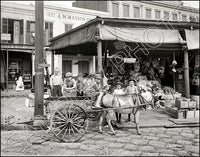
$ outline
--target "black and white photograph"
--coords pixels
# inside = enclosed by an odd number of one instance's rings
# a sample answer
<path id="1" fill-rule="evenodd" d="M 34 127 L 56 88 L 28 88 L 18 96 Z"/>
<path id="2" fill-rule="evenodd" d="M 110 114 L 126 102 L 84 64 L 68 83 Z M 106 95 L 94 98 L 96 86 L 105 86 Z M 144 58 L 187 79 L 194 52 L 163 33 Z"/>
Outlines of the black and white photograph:
<path id="1" fill-rule="evenodd" d="M 199 1 L 170 0 L 166 1 L 160 0 L 90 0 L 56 1 L 50 0 L 34 1 L 1 0 L 1 42 L 0 67 L 1 75 L 0 79 L 1 113 L 1 156 L 131 156 L 199 156 L 199 110 L 200 88 L 199 15 Z"/>

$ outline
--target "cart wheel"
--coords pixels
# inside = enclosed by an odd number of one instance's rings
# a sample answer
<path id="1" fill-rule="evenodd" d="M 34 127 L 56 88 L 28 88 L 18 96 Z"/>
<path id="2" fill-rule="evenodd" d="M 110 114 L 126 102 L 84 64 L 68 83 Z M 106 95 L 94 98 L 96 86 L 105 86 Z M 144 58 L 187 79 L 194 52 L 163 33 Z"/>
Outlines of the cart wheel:
<path id="1" fill-rule="evenodd" d="M 54 135 L 60 140 L 64 142 L 75 142 L 79 140 L 85 133 L 87 129 L 88 125 L 87 115 L 83 109 L 79 106 L 74 104 L 65 104 L 65 105 L 61 107 L 55 111 L 51 118 L 51 130 Z"/>

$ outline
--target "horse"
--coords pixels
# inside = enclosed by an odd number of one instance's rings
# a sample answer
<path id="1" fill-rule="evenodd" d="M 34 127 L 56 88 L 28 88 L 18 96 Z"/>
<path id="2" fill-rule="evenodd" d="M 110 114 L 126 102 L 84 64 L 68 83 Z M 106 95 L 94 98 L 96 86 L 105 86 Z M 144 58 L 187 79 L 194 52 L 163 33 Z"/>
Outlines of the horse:
<path id="1" fill-rule="evenodd" d="M 108 108 L 108 110 L 103 111 L 102 115 L 100 116 L 99 125 L 99 132 L 101 133 L 103 132 L 102 127 L 103 119 L 106 118 L 106 120 L 111 131 L 114 136 L 116 134 L 111 124 L 111 120 L 115 120 L 114 119 L 115 112 L 122 114 L 122 113 L 125 114 L 133 113 L 134 117 L 134 122 L 136 125 L 136 129 L 139 136 L 141 133 L 139 127 L 139 121 L 140 111 L 139 113 L 140 102 L 139 97 L 140 99 L 141 95 L 135 94 L 114 95 L 113 95 L 108 93 L 109 94 L 105 94 L 102 98 L 102 107 L 104 108 Z"/>

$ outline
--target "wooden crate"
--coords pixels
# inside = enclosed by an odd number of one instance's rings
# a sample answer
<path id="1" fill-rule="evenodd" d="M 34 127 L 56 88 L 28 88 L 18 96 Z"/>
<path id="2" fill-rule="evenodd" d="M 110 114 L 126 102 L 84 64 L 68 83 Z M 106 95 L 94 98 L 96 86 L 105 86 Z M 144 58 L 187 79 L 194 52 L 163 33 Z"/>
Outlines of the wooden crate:
<path id="1" fill-rule="evenodd" d="M 195 110 L 194 115 L 194 117 L 199 119 L 199 110 Z"/>
<path id="2" fill-rule="evenodd" d="M 185 117 L 186 119 L 191 118 L 195 118 L 195 110 L 186 110 L 185 113 Z"/>
<path id="3" fill-rule="evenodd" d="M 185 110 L 178 110 L 178 108 L 176 107 L 171 107 L 165 106 L 165 113 L 175 118 L 180 119 L 184 119 L 185 117 Z"/>

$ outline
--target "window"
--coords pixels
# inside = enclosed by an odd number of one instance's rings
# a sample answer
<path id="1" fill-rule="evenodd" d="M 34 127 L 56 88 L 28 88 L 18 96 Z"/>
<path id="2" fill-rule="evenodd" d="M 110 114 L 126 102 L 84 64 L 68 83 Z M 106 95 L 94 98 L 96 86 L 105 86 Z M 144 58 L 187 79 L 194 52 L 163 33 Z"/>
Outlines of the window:
<path id="1" fill-rule="evenodd" d="M 27 21 L 26 26 L 26 43 L 29 44 L 33 44 L 34 42 L 34 40 L 35 36 L 34 38 L 35 28 L 35 22 L 31 21 Z"/>
<path id="2" fill-rule="evenodd" d="M 123 5 L 123 17 L 129 17 L 129 5 Z"/>
<path id="3" fill-rule="evenodd" d="M 146 17 L 147 19 L 151 19 L 151 9 L 146 9 Z"/>
<path id="4" fill-rule="evenodd" d="M 190 16 L 190 21 L 192 22 L 196 22 L 196 18 L 194 16 Z"/>
<path id="5" fill-rule="evenodd" d="M 138 7 L 134 7 L 134 18 L 140 18 L 140 8 Z"/>
<path id="6" fill-rule="evenodd" d="M 119 17 L 119 4 L 115 3 L 112 3 L 112 16 L 115 17 Z"/>
<path id="7" fill-rule="evenodd" d="M 48 30 L 48 39 L 52 38 L 53 36 L 53 23 L 51 22 L 45 22 L 45 30 Z"/>
<path id="8" fill-rule="evenodd" d="M 169 15 L 170 17 L 169 13 L 170 12 L 164 12 L 164 20 L 169 20 Z"/>
<path id="9" fill-rule="evenodd" d="M 172 16 L 172 20 L 177 21 L 178 19 L 178 17 L 176 13 L 173 13 Z"/>
<path id="10" fill-rule="evenodd" d="M 182 15 L 182 21 L 187 21 L 187 15 Z"/>
<path id="11" fill-rule="evenodd" d="M 155 19 L 161 19 L 161 11 L 157 10 L 155 10 Z"/>
<path id="12" fill-rule="evenodd" d="M 71 24 L 65 24 L 65 32 L 67 32 L 71 30 L 73 25 Z"/>
<path id="13" fill-rule="evenodd" d="M 11 38 L 11 40 L 2 40 L 3 43 L 8 43 L 23 44 L 23 20 L 16 20 L 12 19 L 2 18 L 2 25 L 1 30 L 2 28 L 2 33 L 9 34 L 10 34 Z"/>

